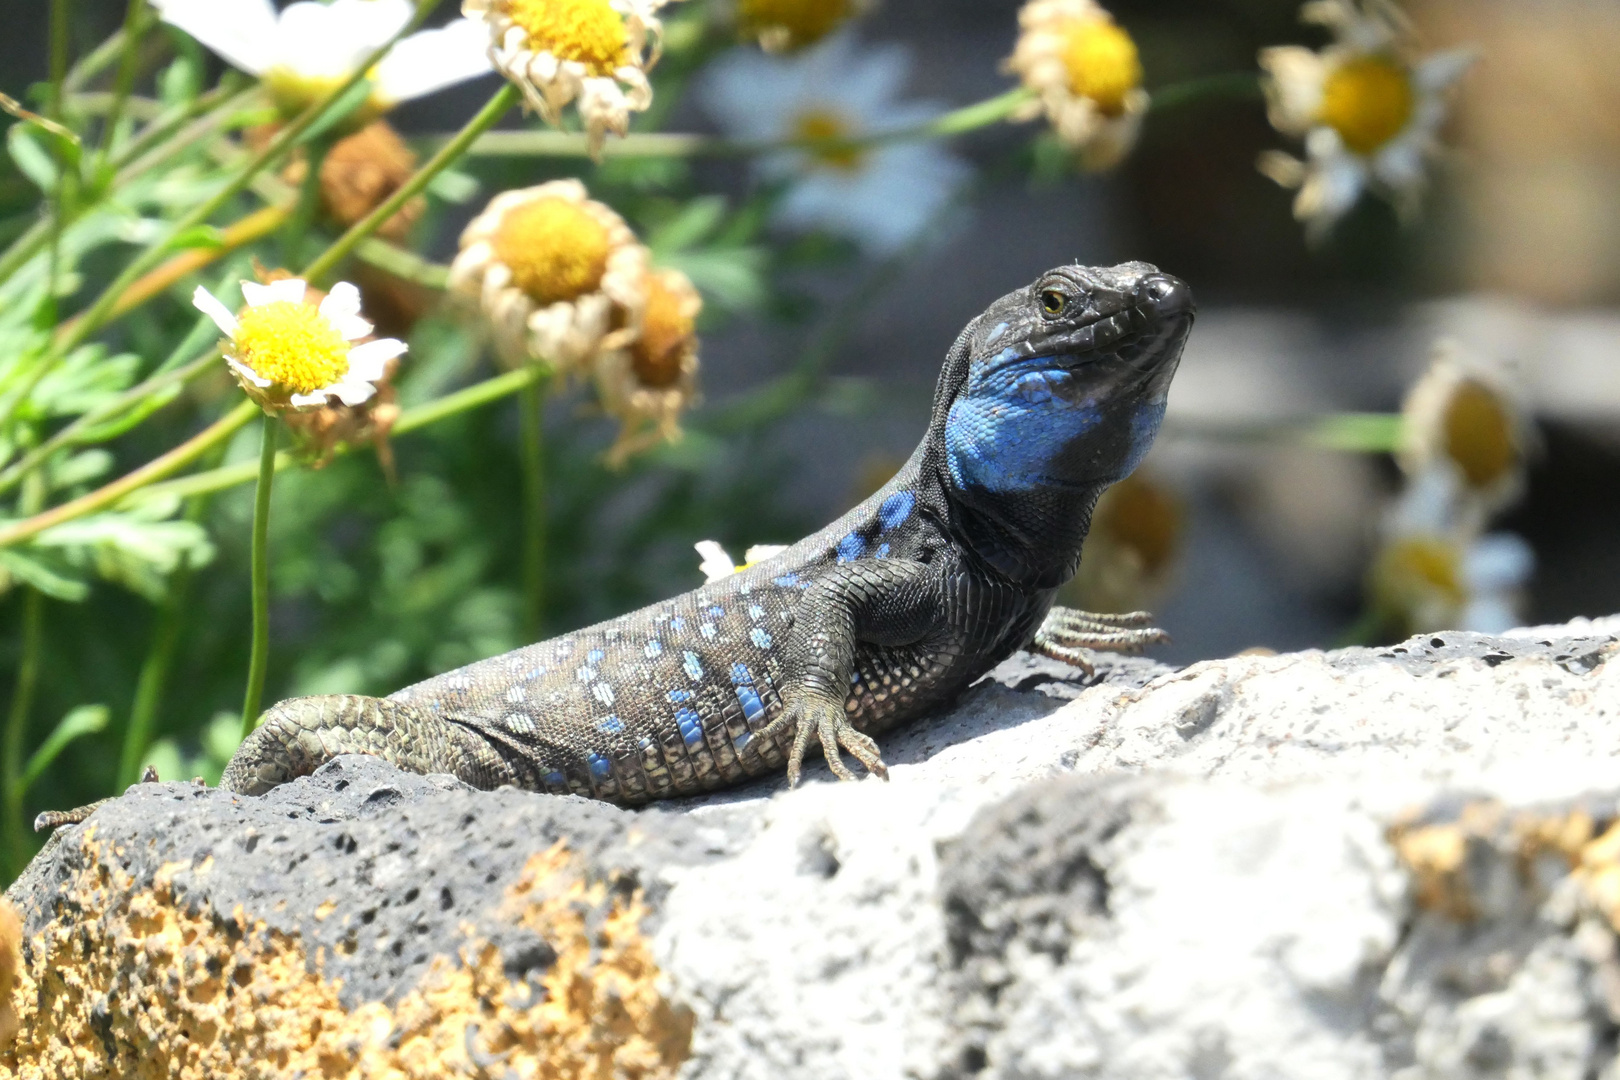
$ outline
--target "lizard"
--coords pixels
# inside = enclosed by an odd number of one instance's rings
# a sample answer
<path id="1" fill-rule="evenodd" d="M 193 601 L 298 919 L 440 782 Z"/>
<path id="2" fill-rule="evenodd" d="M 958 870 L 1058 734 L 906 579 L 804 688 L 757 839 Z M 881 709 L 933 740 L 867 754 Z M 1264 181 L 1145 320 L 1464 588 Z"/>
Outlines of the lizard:
<path id="1" fill-rule="evenodd" d="M 949 350 L 937 383 L 927 432 L 909 460 L 887 484 L 840 519 L 775 555 L 666 602 L 426 679 L 385 697 L 326 695 L 288 699 L 269 708 L 226 766 L 220 787 L 257 796 L 344 753 L 373 754 L 409 771 L 449 773 L 482 790 L 509 784 L 536 792 L 580 795 L 628 806 L 706 792 L 750 778 L 783 773 L 794 786 L 813 745 L 840 779 L 855 779 L 843 751 L 877 777 L 888 775 L 874 735 L 943 707 L 1012 652 L 1024 647 L 1090 670 L 1085 649 L 1134 650 L 1165 637 L 1146 613 L 1102 616 L 1054 606 L 1055 591 L 1075 573 L 1098 496 L 1137 467 L 1153 442 L 1196 309 L 1189 286 L 1146 262 L 1109 267 L 1060 266 L 996 301 L 965 327 Z M 88 808 L 40 816 L 36 829 L 84 820 Z"/>

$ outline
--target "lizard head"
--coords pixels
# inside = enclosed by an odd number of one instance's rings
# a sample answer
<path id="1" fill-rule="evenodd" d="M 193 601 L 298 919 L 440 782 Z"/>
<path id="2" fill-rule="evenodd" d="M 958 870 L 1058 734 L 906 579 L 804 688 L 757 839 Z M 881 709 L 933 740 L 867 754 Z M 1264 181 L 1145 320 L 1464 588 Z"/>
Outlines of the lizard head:
<path id="1" fill-rule="evenodd" d="M 1021 566 L 1033 553 L 998 550 L 1072 548 L 1076 560 L 1094 499 L 1105 487 L 1129 474 L 1148 452 L 1163 416 L 1168 388 L 1193 321 L 1195 308 L 1188 285 L 1146 263 L 1133 262 L 1107 268 L 1064 266 L 1046 272 L 1029 285 L 996 301 L 963 332 L 940 378 L 930 436 L 941 480 L 952 501 L 993 527 L 996 551 L 981 552 L 998 564 L 1010 557 Z"/>

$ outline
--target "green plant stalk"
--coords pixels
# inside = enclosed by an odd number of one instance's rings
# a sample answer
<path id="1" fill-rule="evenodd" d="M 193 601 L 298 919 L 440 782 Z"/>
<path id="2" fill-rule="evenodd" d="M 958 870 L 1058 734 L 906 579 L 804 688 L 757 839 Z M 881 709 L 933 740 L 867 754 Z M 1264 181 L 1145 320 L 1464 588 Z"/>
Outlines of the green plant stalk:
<path id="1" fill-rule="evenodd" d="M 245 739 L 252 731 L 260 714 L 269 653 L 269 595 L 268 528 L 271 492 L 276 470 L 277 455 L 275 449 L 278 421 L 274 416 L 264 415 L 252 532 L 251 562 L 252 612 L 252 638 L 249 668 L 242 717 L 242 734 Z"/>
<path id="2" fill-rule="evenodd" d="M 315 220 L 319 208 L 321 191 L 321 171 L 333 140 L 327 135 L 311 140 L 306 149 L 306 168 L 293 211 L 281 229 L 279 235 L 283 257 L 283 265 L 290 266 L 297 265 L 303 260 L 305 239 Z"/>
<path id="3" fill-rule="evenodd" d="M 430 289 L 442 291 L 449 286 L 449 267 L 423 258 L 415 253 L 375 237 L 369 237 L 355 246 L 354 253 L 356 257 L 374 267 L 386 271 L 394 276 Z"/>
<path id="4" fill-rule="evenodd" d="M 1197 102 L 1225 98 L 1257 98 L 1261 96 L 1260 74 L 1256 72 L 1235 72 L 1195 78 L 1167 85 L 1151 92 L 1149 111 L 1161 112 Z"/>
<path id="5" fill-rule="evenodd" d="M 519 102 L 519 91 L 511 84 L 506 82 L 465 127 L 422 166 L 390 197 L 348 230 L 324 252 L 305 268 L 301 276 L 310 281 L 321 282 L 359 244 L 369 237 L 446 168 L 461 156 L 480 135 L 497 122 Z"/>
<path id="6" fill-rule="evenodd" d="M 522 576 L 524 629 L 528 640 L 539 641 L 544 607 L 544 568 L 546 527 L 544 471 L 545 457 L 543 422 L 544 395 L 542 382 L 536 381 L 525 385 L 519 393 L 521 429 L 522 494 L 523 498 Z"/>
<path id="7" fill-rule="evenodd" d="M 4 789 L 3 799 L 8 877 L 14 877 L 25 867 L 30 851 L 29 835 L 24 818 L 24 792 L 22 784 L 23 756 L 27 725 L 36 687 L 42 646 L 43 595 L 31 588 L 24 588 L 22 619 L 21 652 L 0 762 L 0 782 Z"/>
<path id="8" fill-rule="evenodd" d="M 97 162 L 103 164 L 109 162 L 118 127 L 132 91 L 138 67 L 140 46 L 148 24 L 144 20 L 147 0 L 129 0 L 122 32 L 129 45 L 121 53 L 119 68 L 115 83 L 112 103 L 103 121 L 102 143 Z"/>
<path id="9" fill-rule="evenodd" d="M 131 493 L 173 474 L 227 439 L 262 411 L 253 402 L 244 400 L 231 411 L 190 439 L 121 478 L 78 498 L 0 528 L 0 548 L 11 546 L 31 538 L 49 528 L 111 506 Z"/>
<path id="10" fill-rule="evenodd" d="M 434 400 L 404 411 L 391 430 L 391 437 L 399 437 L 432 425 L 450 417 L 479 408 L 517 393 L 525 387 L 549 376 L 549 369 L 536 365 L 529 366 L 497 376 Z M 150 486 L 133 494 L 132 500 L 175 496 L 185 498 L 225 490 L 253 480 L 257 475 L 257 466 L 250 462 L 239 462 Z M 294 453 L 282 452 L 277 455 L 276 467 L 277 471 L 299 464 L 299 459 Z M 352 447 L 341 445 L 334 450 L 339 455 L 349 452 Z"/>
<path id="11" fill-rule="evenodd" d="M 307 131 L 377 63 L 399 39 L 414 31 L 440 0 L 422 0 L 411 19 L 391 38 L 361 62 L 353 72 L 281 130 L 275 138 L 233 175 L 219 191 L 173 224 L 161 238 L 151 244 L 124 268 L 79 318 L 72 331 L 57 340 L 52 359 L 64 355 L 102 327 L 107 321 L 124 290 L 161 261 L 175 238 L 205 222 L 248 186 L 256 174 L 279 163 Z M 48 358 L 40 367 L 47 370 L 51 365 Z"/>
<path id="12" fill-rule="evenodd" d="M 63 223 L 69 211 L 67 201 L 71 186 L 68 161 L 58 145 L 55 155 L 57 174 L 52 203 L 45 301 L 45 312 L 50 324 L 56 321 L 57 288 L 60 272 L 60 251 Z M 51 0 L 49 37 L 50 41 L 50 95 L 48 111 L 49 118 L 59 124 L 63 121 L 64 85 L 68 72 L 70 0 Z"/>

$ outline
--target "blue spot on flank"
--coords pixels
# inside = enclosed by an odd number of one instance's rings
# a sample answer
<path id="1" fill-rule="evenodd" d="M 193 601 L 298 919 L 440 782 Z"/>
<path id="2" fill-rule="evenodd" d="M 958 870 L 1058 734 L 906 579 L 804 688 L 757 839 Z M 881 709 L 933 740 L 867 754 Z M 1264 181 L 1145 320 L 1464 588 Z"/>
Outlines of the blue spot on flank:
<path id="1" fill-rule="evenodd" d="M 559 771 L 553 771 L 546 774 L 545 780 L 548 784 L 557 785 L 563 785 L 567 782 L 565 774 Z"/>
<path id="2" fill-rule="evenodd" d="M 752 740 L 752 733 L 746 731 L 735 737 L 734 741 L 734 745 L 737 750 L 743 750 Z"/>
<path id="3" fill-rule="evenodd" d="M 677 632 L 685 632 L 686 623 L 683 617 L 677 616 L 671 620 L 671 628 Z"/>
<path id="4" fill-rule="evenodd" d="M 615 715 L 611 715 L 597 725 L 599 730 L 605 733 L 614 734 L 624 731 L 624 725 L 621 719 Z"/>
<path id="5" fill-rule="evenodd" d="M 916 500 L 915 493 L 908 491 L 901 491 L 892 495 L 883 502 L 879 509 L 879 517 L 884 531 L 895 529 L 909 518 L 915 507 Z"/>
<path id="6" fill-rule="evenodd" d="M 650 659 L 658 657 L 662 652 L 662 648 L 661 643 L 656 640 L 649 640 L 646 644 L 644 650 L 645 656 Z"/>
<path id="7" fill-rule="evenodd" d="M 856 560 L 864 553 L 866 546 L 866 541 L 856 533 L 852 532 L 839 541 L 837 547 L 838 561 L 841 563 Z"/>
<path id="8" fill-rule="evenodd" d="M 694 710 L 687 707 L 676 711 L 675 717 L 684 743 L 688 746 L 693 746 L 703 741 L 703 735 L 700 715 Z"/>
<path id="9" fill-rule="evenodd" d="M 592 753 L 588 758 L 589 767 L 592 774 L 598 777 L 607 777 L 611 772 L 611 763 L 605 756 Z"/>
<path id="10" fill-rule="evenodd" d="M 851 685 L 857 685 L 860 681 L 860 675 L 859 670 L 852 672 L 850 679 Z"/>
<path id="11" fill-rule="evenodd" d="M 790 573 L 773 579 L 773 583 L 784 588 L 796 586 L 800 583 L 797 575 Z"/>
<path id="12" fill-rule="evenodd" d="M 604 650 L 596 649 L 590 651 L 587 655 L 587 661 L 593 664 L 603 659 L 605 655 Z"/>
<path id="13" fill-rule="evenodd" d="M 764 713 L 764 706 L 757 692 L 751 686 L 738 686 L 735 692 L 747 720 L 751 722 L 756 720 Z"/>
<path id="14" fill-rule="evenodd" d="M 737 685 L 751 685 L 754 681 L 751 673 L 746 664 L 739 662 L 733 664 L 731 671 L 731 681 Z"/>
<path id="15" fill-rule="evenodd" d="M 768 632 L 761 628 L 756 627 L 751 631 L 750 636 L 751 641 L 760 649 L 767 650 L 772 647 L 773 641 L 771 636 Z"/>
<path id="16" fill-rule="evenodd" d="M 764 617 L 765 613 L 764 609 L 760 605 L 754 604 L 749 606 L 748 611 L 749 617 L 754 620 L 758 620 Z"/>
<path id="17" fill-rule="evenodd" d="M 876 554 L 878 559 L 887 558 L 891 549 L 889 544 L 885 542 L 878 547 Z"/>
<path id="18" fill-rule="evenodd" d="M 673 690 L 668 692 L 667 699 L 672 703 L 682 703 L 690 701 L 693 695 L 690 691 L 684 690 Z"/>
<path id="19" fill-rule="evenodd" d="M 699 658 L 695 652 L 685 651 L 683 658 L 683 667 L 687 675 L 694 681 L 701 681 L 704 674 Z"/>
<path id="20" fill-rule="evenodd" d="M 724 614 L 724 609 L 719 606 L 712 606 L 708 609 L 707 614 L 715 618 L 722 617 Z"/>

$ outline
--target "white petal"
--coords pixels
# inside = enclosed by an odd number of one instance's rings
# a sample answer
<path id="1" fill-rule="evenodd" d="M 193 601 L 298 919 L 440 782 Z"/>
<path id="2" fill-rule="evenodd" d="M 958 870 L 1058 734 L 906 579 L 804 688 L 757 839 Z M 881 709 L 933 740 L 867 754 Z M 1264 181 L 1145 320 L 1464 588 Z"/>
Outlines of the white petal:
<path id="1" fill-rule="evenodd" d="M 368 382 L 351 382 L 347 380 L 326 389 L 328 393 L 335 394 L 345 406 L 356 406 L 362 404 L 373 396 L 376 391 L 374 386 Z"/>
<path id="2" fill-rule="evenodd" d="M 735 564 L 731 558 L 716 540 L 702 540 L 693 545 L 701 557 L 700 569 L 704 574 L 707 583 L 732 575 L 735 571 Z"/>
<path id="3" fill-rule="evenodd" d="M 221 331 L 229 337 L 234 338 L 239 328 L 239 323 L 234 313 L 215 297 L 205 287 L 198 285 L 193 294 L 193 304 L 201 311 L 212 319 Z"/>
<path id="4" fill-rule="evenodd" d="M 338 79 L 347 77 L 376 46 L 367 46 L 336 14 L 334 8 L 311 0 L 298 0 L 283 10 L 275 31 L 275 49 L 278 65 L 307 78 Z"/>
<path id="5" fill-rule="evenodd" d="M 1463 74 L 1477 60 L 1477 51 L 1471 48 L 1459 48 L 1438 53 L 1426 58 L 1417 65 L 1414 74 L 1414 79 L 1420 89 L 1432 92 L 1440 90 L 1448 86 Z"/>
<path id="6" fill-rule="evenodd" d="M 1502 532 L 1483 536 L 1467 549 L 1464 560 L 1463 575 L 1471 592 L 1481 593 L 1496 592 L 1516 588 L 1526 583 L 1534 570 L 1535 558 L 1533 550 L 1525 540 L 1515 534 Z"/>
<path id="7" fill-rule="evenodd" d="M 154 5 L 163 20 L 181 29 L 236 67 L 255 75 L 261 75 L 275 65 L 276 15 L 270 0 L 155 0 Z"/>
<path id="8" fill-rule="evenodd" d="M 229 368 L 239 376 L 259 388 L 266 388 L 272 385 L 271 380 L 261 376 L 246 365 L 227 355 L 226 360 Z"/>
<path id="9" fill-rule="evenodd" d="M 749 564 L 754 564 L 763 562 L 776 556 L 787 549 L 789 545 L 777 544 L 759 544 L 748 547 L 745 552 L 744 561 Z"/>
<path id="10" fill-rule="evenodd" d="M 258 307 L 277 302 L 302 303 L 306 290 L 306 285 L 304 281 L 295 278 L 281 280 L 265 285 L 248 281 L 242 281 L 241 286 L 244 299 L 250 307 Z"/>
<path id="11" fill-rule="evenodd" d="M 399 102 L 427 95 L 457 83 L 491 73 L 493 69 L 488 56 L 489 32 L 484 22 L 463 18 L 454 21 L 442 28 L 413 34 L 399 42 L 377 66 L 374 76 L 378 94 L 387 102 Z"/>
<path id="12" fill-rule="evenodd" d="M 359 291 L 356 286 L 348 282 L 338 282 L 331 289 L 319 305 L 319 313 L 334 324 L 358 314 L 361 309 L 361 299 Z"/>
<path id="13" fill-rule="evenodd" d="M 376 380 L 384 374 L 387 361 L 406 352 L 408 347 L 404 342 L 390 338 L 383 338 L 357 346 L 348 353 L 349 369 L 346 379 Z"/>
<path id="14" fill-rule="evenodd" d="M 326 404 L 327 396 L 333 388 L 324 388 L 313 392 L 301 394 L 297 393 L 291 395 L 289 399 L 290 404 L 295 407 L 321 406 Z"/>
<path id="15" fill-rule="evenodd" d="M 333 326 L 346 341 L 354 341 L 362 339 L 371 334 L 374 328 L 372 323 L 358 316 L 351 316 L 341 319 L 331 320 Z"/>

